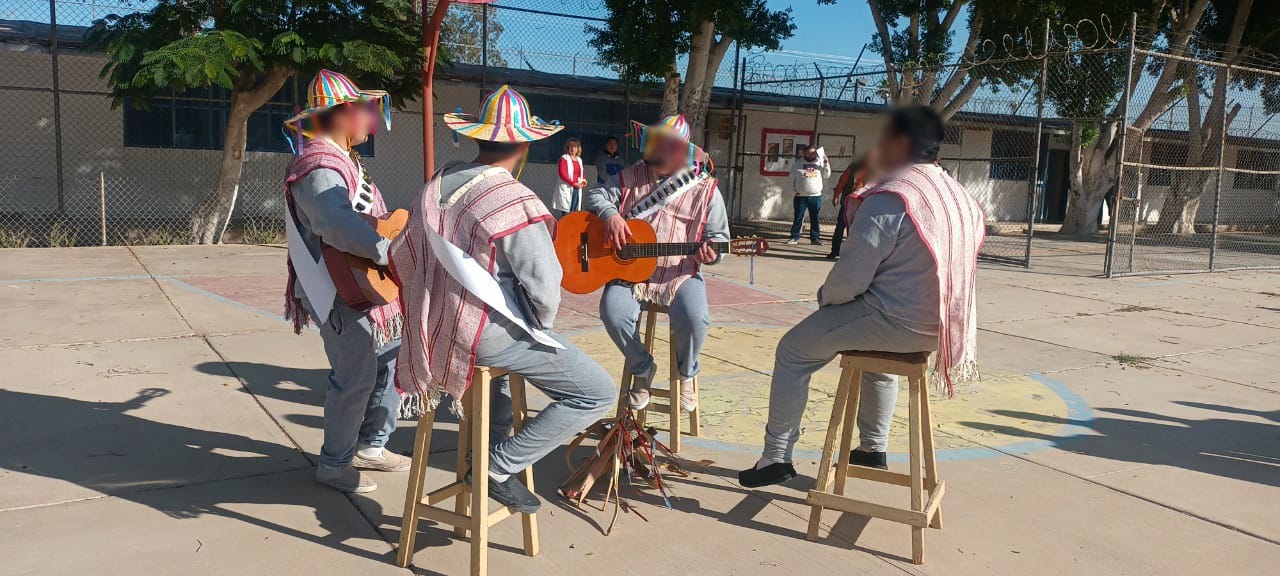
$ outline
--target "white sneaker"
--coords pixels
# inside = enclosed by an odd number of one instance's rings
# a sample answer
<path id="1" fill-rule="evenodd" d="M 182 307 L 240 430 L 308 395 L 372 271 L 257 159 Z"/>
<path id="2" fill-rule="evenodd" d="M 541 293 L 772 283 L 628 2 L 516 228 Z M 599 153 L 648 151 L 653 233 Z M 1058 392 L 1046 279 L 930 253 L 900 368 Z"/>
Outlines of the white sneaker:
<path id="1" fill-rule="evenodd" d="M 320 465 L 317 469 L 315 478 L 317 482 L 327 485 L 342 492 L 351 493 L 368 493 L 377 490 L 377 484 L 372 479 L 360 472 L 350 465 L 340 468 L 336 468 Z"/>
<path id="2" fill-rule="evenodd" d="M 656 371 L 656 366 L 651 364 L 650 368 L 646 371 L 640 374 L 634 374 L 628 395 L 628 403 L 631 409 L 636 410 L 642 410 L 646 408 L 651 399 L 650 389 L 652 384 L 652 380 Z"/>
<path id="3" fill-rule="evenodd" d="M 681 409 L 687 412 L 691 412 L 698 408 L 698 395 L 693 378 L 689 378 L 680 380 L 680 396 L 679 401 Z"/>
<path id="4" fill-rule="evenodd" d="M 790 239 L 786 241 L 786 245 L 796 245 L 800 242 L 799 241 L 798 239 Z"/>
<path id="5" fill-rule="evenodd" d="M 357 452 L 352 463 L 354 468 L 390 472 L 400 472 L 409 470 L 411 466 L 412 462 L 411 458 L 398 454 L 392 452 L 384 448 L 379 456 L 375 458 L 367 458 L 363 457 Z"/>

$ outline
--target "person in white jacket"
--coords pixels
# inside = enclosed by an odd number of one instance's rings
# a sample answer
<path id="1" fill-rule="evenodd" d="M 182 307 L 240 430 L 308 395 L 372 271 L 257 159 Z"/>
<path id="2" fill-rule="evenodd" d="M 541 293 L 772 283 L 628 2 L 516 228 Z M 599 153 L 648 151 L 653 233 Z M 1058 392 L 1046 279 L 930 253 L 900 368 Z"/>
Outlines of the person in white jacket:
<path id="1" fill-rule="evenodd" d="M 565 154 L 560 158 L 558 167 L 559 179 L 556 193 L 551 208 L 557 219 L 570 212 L 576 211 L 580 209 L 582 189 L 587 185 L 581 154 L 581 145 L 579 139 L 571 138 L 565 142 Z"/>
<path id="2" fill-rule="evenodd" d="M 811 245 L 822 245 L 819 215 L 821 200 L 826 181 L 832 176 L 829 162 L 825 156 L 821 156 L 815 146 L 810 145 L 805 148 L 804 156 L 794 163 L 790 181 L 793 192 L 794 219 L 787 244 L 792 245 L 798 244 L 805 212 L 809 212 Z"/>

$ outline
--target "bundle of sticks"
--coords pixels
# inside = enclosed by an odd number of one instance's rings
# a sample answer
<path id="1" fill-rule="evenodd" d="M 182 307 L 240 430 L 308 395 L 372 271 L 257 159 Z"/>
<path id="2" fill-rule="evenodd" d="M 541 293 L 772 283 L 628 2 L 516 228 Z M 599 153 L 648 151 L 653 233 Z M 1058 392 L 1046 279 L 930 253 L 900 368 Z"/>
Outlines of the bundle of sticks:
<path id="1" fill-rule="evenodd" d="M 680 466 L 674 454 L 663 444 L 654 438 L 656 431 L 652 428 L 645 429 L 637 420 L 631 409 L 625 407 L 617 417 L 601 420 L 584 431 L 570 444 L 566 453 L 566 462 L 574 472 L 560 486 L 561 494 L 579 506 L 583 504 L 592 490 L 602 479 L 606 479 L 604 498 L 600 506 L 601 512 L 606 510 L 611 502 L 614 506 L 613 516 L 604 534 L 610 533 L 621 511 L 633 512 L 643 520 L 648 520 L 620 494 L 623 479 L 631 486 L 641 485 L 659 492 L 666 506 L 670 508 L 672 495 L 663 479 L 663 470 L 688 478 L 689 473 Z M 573 454 L 588 438 L 598 438 L 595 452 L 575 468 L 573 464 Z M 666 456 L 666 465 L 659 465 L 658 456 Z"/>

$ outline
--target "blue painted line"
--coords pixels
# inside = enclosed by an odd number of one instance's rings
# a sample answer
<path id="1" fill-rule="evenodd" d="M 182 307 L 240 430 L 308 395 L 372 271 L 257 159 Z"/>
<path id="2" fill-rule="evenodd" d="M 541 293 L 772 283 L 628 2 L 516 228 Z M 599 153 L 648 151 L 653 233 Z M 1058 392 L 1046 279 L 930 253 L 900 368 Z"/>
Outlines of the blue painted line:
<path id="1" fill-rule="evenodd" d="M 1042 374 L 1034 373 L 1028 376 L 1045 386 L 1063 401 L 1067 411 L 1067 423 L 1062 426 L 1058 436 L 1052 439 L 1032 439 L 994 447 L 982 446 L 941 450 L 936 453 L 937 460 L 944 462 L 997 457 L 1008 455 L 1021 455 L 1053 447 L 1061 447 L 1065 444 L 1082 437 L 1091 435 L 1092 429 L 1087 425 L 1094 420 L 1092 410 L 1084 400 L 1065 385 Z M 687 436 L 682 441 L 695 446 L 717 451 L 738 452 L 758 454 L 762 448 Z M 819 460 L 822 454 L 815 450 L 797 450 L 793 455 L 797 459 Z M 906 462 L 910 456 L 906 453 L 892 452 L 887 458 L 892 462 Z M 661 436 L 666 439 L 668 433 L 662 431 Z M 762 441 L 764 432 L 762 427 L 761 431 Z"/>

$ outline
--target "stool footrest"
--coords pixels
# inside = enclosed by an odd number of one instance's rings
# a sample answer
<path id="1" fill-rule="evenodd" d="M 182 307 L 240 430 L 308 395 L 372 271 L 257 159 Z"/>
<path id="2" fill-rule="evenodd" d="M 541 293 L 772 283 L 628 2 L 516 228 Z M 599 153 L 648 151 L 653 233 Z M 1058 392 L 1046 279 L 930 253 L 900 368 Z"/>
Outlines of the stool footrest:
<path id="1" fill-rule="evenodd" d="M 832 493 L 815 490 L 810 491 L 806 501 L 811 505 L 818 506 L 824 509 L 836 510 L 868 517 L 879 518 L 890 521 L 918 527 L 927 527 L 941 500 L 943 483 L 940 483 L 938 488 L 931 497 L 929 504 L 924 511 L 918 511 L 879 504 L 850 498 Z"/>
<path id="2" fill-rule="evenodd" d="M 865 480 L 907 487 L 911 486 L 911 476 L 908 474 L 873 468 L 848 464 L 845 464 L 846 476 Z"/>
<path id="3" fill-rule="evenodd" d="M 924 508 L 924 513 L 931 523 L 936 513 L 940 506 L 941 501 L 945 491 L 945 481 L 939 481 L 934 489 L 930 491 L 930 497 Z"/>
<path id="4" fill-rule="evenodd" d="M 448 499 L 453 498 L 460 494 L 467 492 L 469 487 L 463 481 L 458 481 L 431 492 L 424 496 L 421 500 L 422 505 L 431 506 Z"/>
<path id="5" fill-rule="evenodd" d="M 471 516 L 428 505 L 420 510 L 420 517 L 457 527 L 470 527 Z"/>

